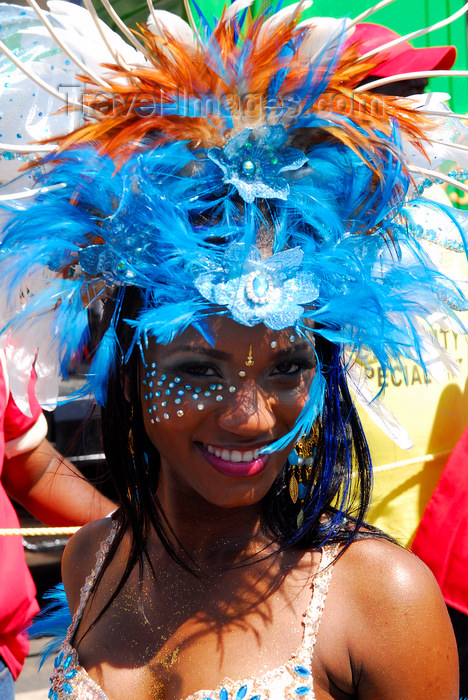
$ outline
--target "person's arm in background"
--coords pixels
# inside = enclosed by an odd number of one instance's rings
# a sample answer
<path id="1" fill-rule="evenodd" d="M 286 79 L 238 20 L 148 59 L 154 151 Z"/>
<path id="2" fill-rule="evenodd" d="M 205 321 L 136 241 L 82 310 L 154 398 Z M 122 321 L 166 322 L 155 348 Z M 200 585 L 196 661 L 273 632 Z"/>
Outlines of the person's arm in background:
<path id="1" fill-rule="evenodd" d="M 3 357 L 0 351 L 0 389 L 6 393 L 2 419 L 4 446 L 3 470 L 0 469 L 2 483 L 9 496 L 19 502 L 32 514 L 47 525 L 80 525 L 104 517 L 115 509 L 115 505 L 95 489 L 83 476 L 80 471 L 62 457 L 47 440 L 47 423 L 36 397 L 35 388 L 35 372 L 31 375 L 28 386 L 28 409 L 24 411 L 19 409 L 8 388 L 8 375 L 1 361 Z"/>
<path id="2" fill-rule="evenodd" d="M 23 505 L 28 511 L 42 522 L 51 526 L 81 525 L 106 516 L 115 509 L 115 504 L 98 492 L 72 464 L 64 459 L 44 437 L 39 444 L 31 449 L 5 458 L 2 475 L 2 482 L 9 496 Z"/>

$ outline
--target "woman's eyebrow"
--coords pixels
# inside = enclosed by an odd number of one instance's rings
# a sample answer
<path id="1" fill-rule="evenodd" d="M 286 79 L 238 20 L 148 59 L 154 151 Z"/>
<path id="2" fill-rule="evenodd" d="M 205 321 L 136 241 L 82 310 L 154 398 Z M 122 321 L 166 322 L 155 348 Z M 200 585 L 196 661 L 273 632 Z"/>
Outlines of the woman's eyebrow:
<path id="1" fill-rule="evenodd" d="M 280 350 L 275 353 L 275 357 L 287 357 L 296 352 L 301 352 L 313 349 L 313 345 L 305 341 L 300 343 L 292 345 L 290 348 L 285 348 Z"/>
<path id="2" fill-rule="evenodd" d="M 228 360 L 232 359 L 232 355 L 226 352 L 209 347 L 204 347 L 188 345 L 184 345 L 179 347 L 178 347 L 174 354 L 182 352 L 187 352 L 210 356 L 210 357 L 221 360 Z"/>
<path id="3" fill-rule="evenodd" d="M 208 356 L 215 359 L 227 361 L 232 360 L 233 356 L 229 353 L 209 347 L 203 347 L 192 345 L 184 345 L 177 348 L 174 353 L 175 354 L 186 352 Z M 304 341 L 287 348 L 281 349 L 275 352 L 273 357 L 278 358 L 289 357 L 293 353 L 306 351 L 312 349 L 312 347 L 308 342 Z"/>

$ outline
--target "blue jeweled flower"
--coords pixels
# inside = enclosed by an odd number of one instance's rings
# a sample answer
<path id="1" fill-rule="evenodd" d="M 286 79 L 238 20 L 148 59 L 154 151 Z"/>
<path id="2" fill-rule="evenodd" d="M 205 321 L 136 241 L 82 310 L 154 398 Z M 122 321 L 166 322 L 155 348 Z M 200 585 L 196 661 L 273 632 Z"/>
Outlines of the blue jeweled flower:
<path id="1" fill-rule="evenodd" d="M 306 155 L 298 149 L 283 145 L 287 142 L 288 135 L 283 125 L 263 125 L 254 129 L 247 128 L 229 140 L 223 149 L 215 148 L 209 148 L 207 156 L 220 167 L 223 172 L 223 181 L 228 184 L 232 184 L 246 202 L 252 203 L 256 197 L 267 198 L 287 199 L 290 189 L 289 183 L 281 173 L 301 168 L 307 161 Z"/>
<path id="2" fill-rule="evenodd" d="M 253 246 L 248 254 L 244 244 L 234 242 L 226 251 L 222 267 L 217 267 L 198 276 L 194 281 L 195 286 L 203 297 L 216 304 L 227 307 L 235 320 L 244 325 L 253 326 L 262 322 L 271 329 L 278 330 L 295 325 L 303 312 L 303 305 L 312 303 L 318 297 L 319 289 L 316 276 L 302 269 L 303 251 L 299 248 L 290 249 L 262 259 L 259 249 Z"/>

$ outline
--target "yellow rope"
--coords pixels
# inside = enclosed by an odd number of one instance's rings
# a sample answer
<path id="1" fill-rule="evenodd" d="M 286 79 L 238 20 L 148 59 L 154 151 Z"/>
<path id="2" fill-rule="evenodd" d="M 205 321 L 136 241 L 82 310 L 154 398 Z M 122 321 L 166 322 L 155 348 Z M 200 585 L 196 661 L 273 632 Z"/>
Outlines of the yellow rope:
<path id="1" fill-rule="evenodd" d="M 54 527 L 46 528 L 48 527 L 38 528 L 0 528 L 0 536 L 10 535 L 33 536 L 43 536 L 66 535 L 72 535 L 80 529 L 80 527 L 75 526 L 71 527 Z"/>

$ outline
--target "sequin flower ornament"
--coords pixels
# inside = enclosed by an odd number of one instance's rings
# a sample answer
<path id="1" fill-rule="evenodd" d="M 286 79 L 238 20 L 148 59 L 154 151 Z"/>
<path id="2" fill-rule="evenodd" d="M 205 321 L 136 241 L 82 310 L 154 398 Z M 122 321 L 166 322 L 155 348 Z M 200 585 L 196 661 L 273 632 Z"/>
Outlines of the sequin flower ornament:
<path id="1" fill-rule="evenodd" d="M 304 253 L 299 247 L 278 253 L 263 259 L 258 248 L 253 247 L 246 256 L 245 244 L 233 243 L 227 248 L 221 267 L 199 275 L 194 281 L 195 286 L 204 298 L 218 305 L 227 307 L 233 319 L 244 325 L 253 326 L 262 322 L 271 329 L 276 330 L 295 325 L 303 313 L 305 304 L 312 304 L 319 295 L 318 281 L 315 275 L 302 269 Z"/>
<path id="2" fill-rule="evenodd" d="M 301 150 L 284 145 L 288 138 L 286 130 L 282 124 L 272 125 L 267 124 L 253 129 L 247 128 L 231 138 L 223 148 L 209 148 L 207 156 L 220 167 L 223 173 L 223 181 L 227 184 L 232 184 L 246 203 L 253 203 L 256 197 L 265 199 L 272 198 L 286 200 L 290 191 L 290 186 L 283 173 L 299 169 L 307 162 L 307 158 Z"/>

